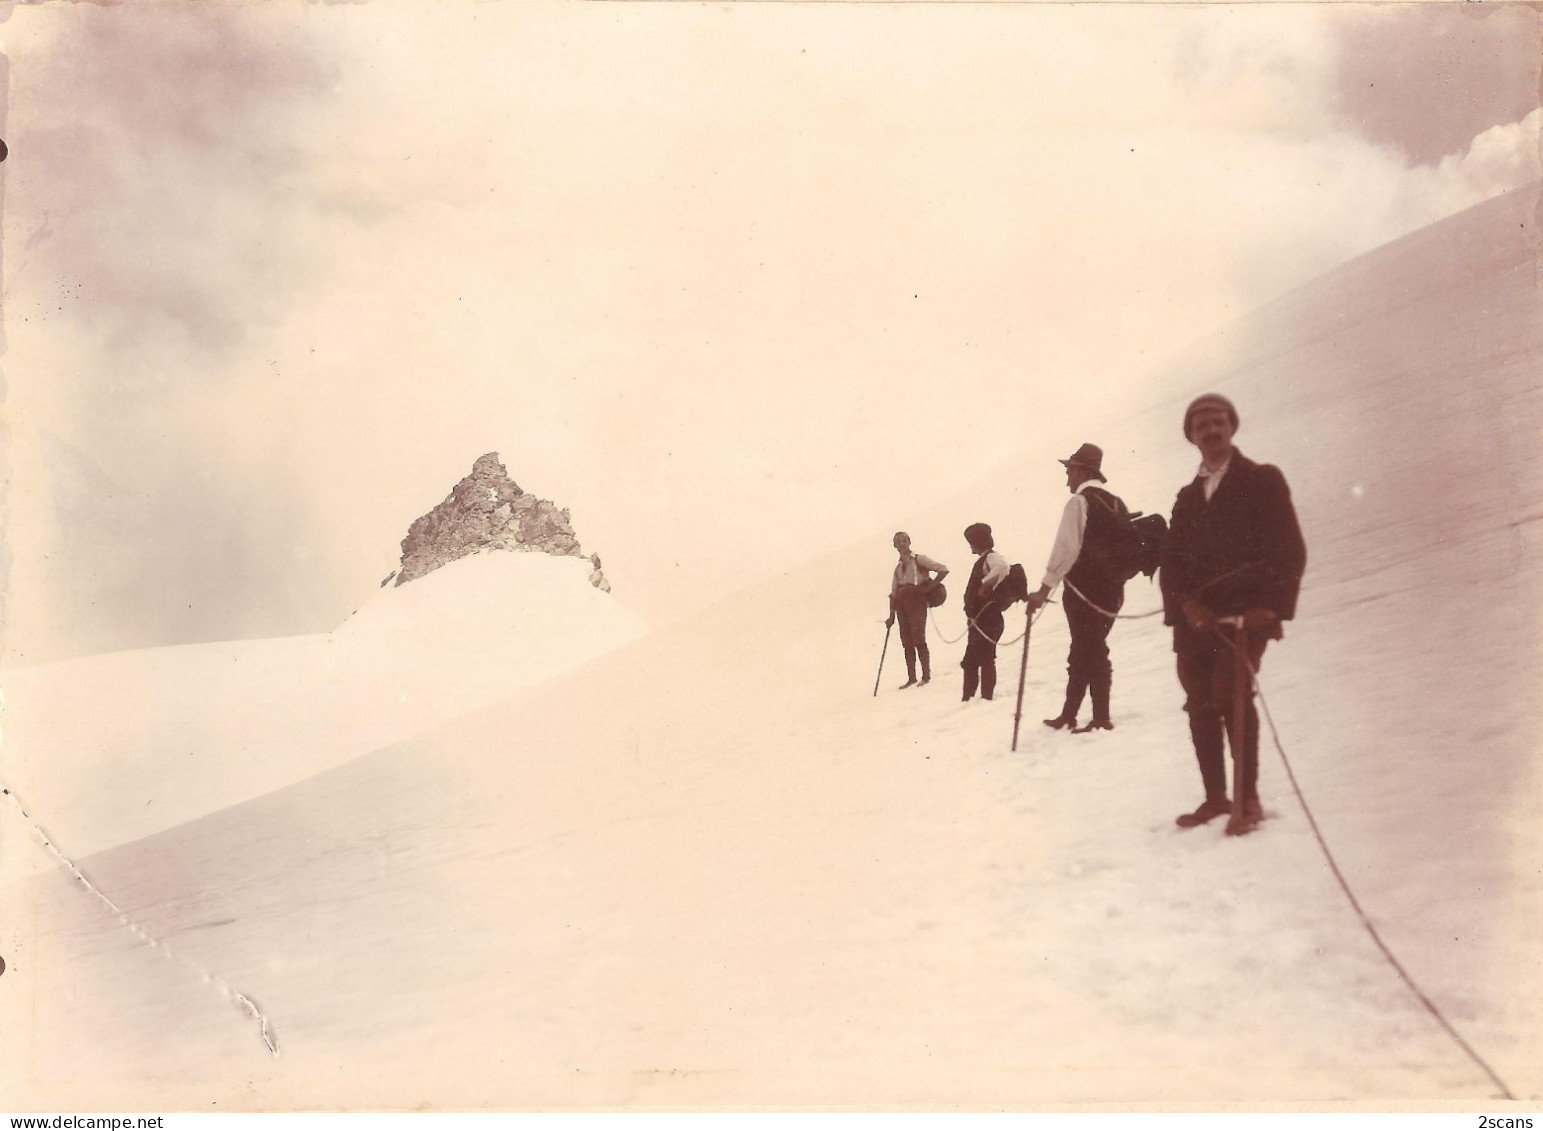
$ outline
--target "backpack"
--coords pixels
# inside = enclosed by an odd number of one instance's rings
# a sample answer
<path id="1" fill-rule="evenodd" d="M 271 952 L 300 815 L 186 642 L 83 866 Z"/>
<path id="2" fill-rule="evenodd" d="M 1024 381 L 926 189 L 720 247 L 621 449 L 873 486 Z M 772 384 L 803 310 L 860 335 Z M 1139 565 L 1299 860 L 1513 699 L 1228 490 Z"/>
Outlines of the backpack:
<path id="1" fill-rule="evenodd" d="M 1104 491 L 1088 491 L 1089 495 L 1105 508 L 1108 519 L 1102 524 L 1097 565 L 1105 576 L 1122 584 L 1142 573 L 1150 579 L 1157 570 L 1168 529 L 1166 520 L 1159 514 L 1146 515 L 1141 512 L 1129 512 L 1121 500 Z"/>
<path id="2" fill-rule="evenodd" d="M 1139 573 L 1151 579 L 1158 569 L 1168 534 L 1168 523 L 1161 514 L 1144 514 L 1137 512 L 1130 516 L 1132 528 L 1140 541 L 1140 550 L 1132 577 Z"/>
<path id="3" fill-rule="evenodd" d="M 1020 601 L 1026 600 L 1029 593 L 1028 580 L 1022 564 L 1013 563 L 1010 567 L 1007 577 L 992 592 L 992 601 L 997 609 L 1004 611 Z"/>

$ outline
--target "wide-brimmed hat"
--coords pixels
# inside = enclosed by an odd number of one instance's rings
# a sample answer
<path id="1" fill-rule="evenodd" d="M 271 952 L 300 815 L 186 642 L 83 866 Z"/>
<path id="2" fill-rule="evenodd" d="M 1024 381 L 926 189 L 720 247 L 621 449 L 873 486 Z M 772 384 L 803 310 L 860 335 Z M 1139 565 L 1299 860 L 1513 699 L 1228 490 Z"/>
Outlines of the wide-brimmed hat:
<path id="1" fill-rule="evenodd" d="M 1107 482 L 1106 477 L 1101 473 L 1102 449 L 1090 443 L 1084 443 L 1067 459 L 1057 461 L 1068 467 L 1073 466 L 1081 467 L 1089 471 L 1101 482 Z"/>

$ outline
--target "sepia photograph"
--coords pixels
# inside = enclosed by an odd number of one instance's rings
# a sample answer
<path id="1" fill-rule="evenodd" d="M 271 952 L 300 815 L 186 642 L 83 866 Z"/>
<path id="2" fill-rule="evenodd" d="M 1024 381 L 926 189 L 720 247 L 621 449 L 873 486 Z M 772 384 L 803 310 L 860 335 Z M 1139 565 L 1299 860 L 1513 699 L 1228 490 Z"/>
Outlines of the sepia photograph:
<path id="1" fill-rule="evenodd" d="M 0 50 L 0 1112 L 900 1112 L 1537 1112 L 1543 1087 L 1543 7 L 1518 3 L 675 2 L 671 0 L 2 0 Z"/>

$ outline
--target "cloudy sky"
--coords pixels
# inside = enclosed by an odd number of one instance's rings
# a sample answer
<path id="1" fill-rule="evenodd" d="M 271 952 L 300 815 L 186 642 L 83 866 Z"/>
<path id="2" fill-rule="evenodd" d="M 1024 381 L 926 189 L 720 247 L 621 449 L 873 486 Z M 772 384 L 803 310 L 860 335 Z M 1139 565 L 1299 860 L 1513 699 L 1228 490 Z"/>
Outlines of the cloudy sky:
<path id="1" fill-rule="evenodd" d="M 1508 5 L 802 5 L 373 3 L 53 5 L 1 7 L 0 44 L 9 65 L 4 195 L 7 655 L 20 664 L 103 649 L 329 629 L 376 590 L 411 519 L 440 500 L 480 453 L 497 449 L 521 485 L 570 507 L 586 549 L 601 552 L 618 596 L 655 623 L 861 535 L 883 530 L 1044 436 L 1080 436 L 1114 405 L 1141 403 L 1143 377 L 1188 341 L 1354 255 L 1538 176 L 1540 15 Z"/>

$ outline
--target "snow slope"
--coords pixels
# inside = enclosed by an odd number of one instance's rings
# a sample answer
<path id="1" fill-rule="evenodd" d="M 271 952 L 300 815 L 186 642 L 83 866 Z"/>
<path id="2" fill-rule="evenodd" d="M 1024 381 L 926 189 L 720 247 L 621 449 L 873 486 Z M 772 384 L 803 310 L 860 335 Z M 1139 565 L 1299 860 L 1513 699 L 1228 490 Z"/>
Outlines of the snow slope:
<path id="1" fill-rule="evenodd" d="M 1025 740 L 1010 753 L 1012 700 L 957 702 L 957 647 L 936 642 L 938 680 L 899 695 L 895 652 L 872 698 L 890 554 L 886 530 L 675 627 L 415 737 L 83 861 L 85 873 L 158 943 L 151 947 L 59 872 L 0 889 L 1 946 L 14 966 L 0 983 L 6 1065 L 0 1104 L 115 1108 L 865 1106 L 1365 1105 L 1501 1109 L 1494 1086 L 1434 1023 L 1373 948 L 1329 874 L 1272 748 L 1262 756 L 1266 826 L 1246 839 L 1171 824 L 1200 795 L 1164 631 L 1149 618 L 1116 629 L 1115 733 L 1072 737 L 1037 725 L 1058 706 L 1066 631 L 1053 607 L 1030 640 Z M 1543 1094 L 1539 1015 L 1540 842 L 1537 521 L 1543 511 L 1536 428 L 1543 343 L 1536 296 L 1536 193 L 1498 199 L 1375 252 L 1256 313 L 1153 379 L 1151 398 L 1097 436 L 1132 503 L 1162 509 L 1194 467 L 1177 419 L 1192 394 L 1215 387 L 1239 402 L 1243 451 L 1282 466 L 1293 485 L 1311 552 L 1300 617 L 1264 660 L 1264 692 L 1298 777 L 1363 904 L 1424 989 L 1529 1107 Z M 905 521 L 920 548 L 964 570 L 960 529 L 979 517 L 995 523 L 1008 556 L 1038 567 L 1063 498 L 1055 448 L 1034 451 L 968 496 Z M 282 1053 L 274 1059 L 225 983 L 261 1008 Z M 934 631 L 959 633 L 956 591 Z M 1132 614 L 1156 603 L 1143 582 L 1127 594 Z M 1019 651 L 1008 648 L 1001 664 L 1010 687 Z"/>
<path id="2" fill-rule="evenodd" d="M 5 674 L 3 780 L 40 816 L 53 839 L 72 855 L 83 855 L 133 840 L 287 785 L 550 677 L 643 634 L 641 622 L 616 601 L 588 585 L 588 561 L 536 553 L 499 552 L 464 557 L 404 587 L 383 589 L 333 633 L 110 653 Z M 9 871 L 18 858 L 42 860 L 12 836 L 2 862 Z"/>

